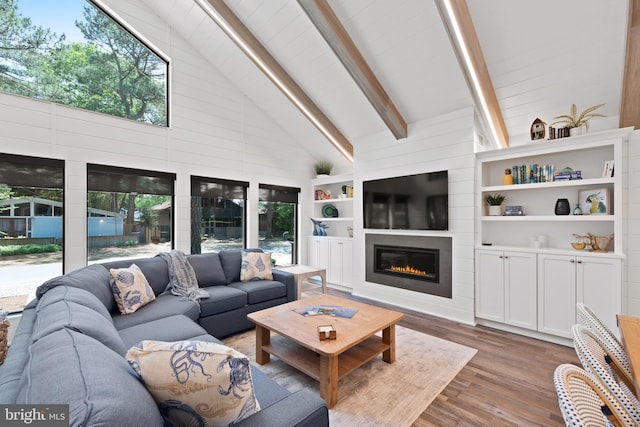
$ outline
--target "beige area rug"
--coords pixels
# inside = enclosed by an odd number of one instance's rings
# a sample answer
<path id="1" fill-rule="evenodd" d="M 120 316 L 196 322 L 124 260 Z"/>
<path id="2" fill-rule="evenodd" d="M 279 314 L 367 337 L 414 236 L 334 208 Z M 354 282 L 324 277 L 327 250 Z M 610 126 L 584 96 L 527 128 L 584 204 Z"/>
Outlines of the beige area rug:
<path id="1" fill-rule="evenodd" d="M 405 328 L 396 326 L 396 362 L 392 364 L 383 363 L 380 355 L 340 380 L 338 390 L 338 402 L 330 411 L 330 423 L 331 427 L 376 426 L 410 426 L 475 354 L 477 350 Z M 267 364 L 259 366 L 261 370 L 291 392 L 304 388 L 310 388 L 319 393 L 319 383 L 274 357 L 271 357 L 271 361 Z M 245 354 L 255 363 L 255 330 L 225 339 L 225 344 Z"/>

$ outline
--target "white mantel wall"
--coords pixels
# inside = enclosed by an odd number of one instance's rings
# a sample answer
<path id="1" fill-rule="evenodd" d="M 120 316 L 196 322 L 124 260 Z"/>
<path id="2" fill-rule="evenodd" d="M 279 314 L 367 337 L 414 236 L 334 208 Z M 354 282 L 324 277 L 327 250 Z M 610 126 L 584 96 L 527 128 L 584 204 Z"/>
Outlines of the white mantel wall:
<path id="1" fill-rule="evenodd" d="M 471 107 L 409 125 L 409 138 L 396 141 L 388 131 L 360 139 L 354 143 L 354 212 L 362 212 L 362 181 L 367 180 L 448 169 L 449 185 L 449 231 L 440 231 L 363 230 L 362 214 L 354 217 L 354 246 L 353 291 L 356 295 L 443 317 L 470 324 L 474 323 L 474 178 L 475 157 L 473 151 L 474 143 L 474 113 Z M 365 233 L 426 236 L 448 236 L 452 237 L 453 259 L 452 269 L 453 298 L 449 299 L 376 284 L 365 281 Z"/>
<path id="2" fill-rule="evenodd" d="M 170 58 L 170 128 L 164 128 L 0 92 L 0 152 L 65 160 L 65 272 L 86 265 L 86 163 L 93 163 L 176 173 L 175 248 L 190 252 L 190 175 L 248 181 L 250 185 L 248 208 L 248 246 L 258 246 L 257 188 L 259 183 L 300 187 L 303 182 L 308 183 L 315 160 L 249 100 L 229 81 L 139 0 L 107 0 L 106 4 Z M 301 206 L 310 190 L 303 183 Z"/>

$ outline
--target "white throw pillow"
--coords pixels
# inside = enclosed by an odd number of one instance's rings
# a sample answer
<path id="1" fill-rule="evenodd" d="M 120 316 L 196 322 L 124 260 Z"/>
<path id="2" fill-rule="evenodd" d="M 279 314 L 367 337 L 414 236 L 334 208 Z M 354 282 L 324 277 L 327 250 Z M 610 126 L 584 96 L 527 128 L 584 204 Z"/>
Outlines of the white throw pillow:
<path id="1" fill-rule="evenodd" d="M 110 269 L 110 283 L 114 298 L 121 314 L 128 314 L 133 313 L 143 306 L 156 299 L 152 289 L 143 273 L 137 265 L 133 264 L 128 268 L 114 269 Z"/>
<path id="2" fill-rule="evenodd" d="M 246 282 L 252 280 L 273 280 L 271 256 L 271 253 L 249 252 L 242 251 L 242 258 L 240 276 L 241 281 Z"/>
<path id="3" fill-rule="evenodd" d="M 134 346 L 127 352 L 126 357 L 132 367 L 140 376 L 147 389 L 156 401 L 164 418 L 177 425 L 202 425 L 206 422 L 206 426 L 225 426 L 243 419 L 260 410 L 253 388 L 249 359 L 241 353 L 224 345 L 209 342 L 188 340 L 175 342 L 143 341 Z"/>

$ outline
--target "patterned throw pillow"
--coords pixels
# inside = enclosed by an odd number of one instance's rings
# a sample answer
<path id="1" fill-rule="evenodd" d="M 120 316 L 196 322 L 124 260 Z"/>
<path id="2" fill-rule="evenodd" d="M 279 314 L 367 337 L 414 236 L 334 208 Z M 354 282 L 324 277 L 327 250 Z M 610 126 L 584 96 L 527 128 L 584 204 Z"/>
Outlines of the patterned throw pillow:
<path id="1" fill-rule="evenodd" d="M 246 356 L 224 345 L 208 342 L 187 340 L 175 342 L 143 341 L 132 347 L 126 354 L 127 359 L 159 406 L 161 413 L 169 425 L 193 425 L 226 426 L 239 421 L 259 411 L 260 407 L 254 392 L 249 360 Z"/>
<path id="2" fill-rule="evenodd" d="M 273 280 L 272 270 L 271 255 L 270 253 L 253 252 L 248 252 L 242 251 L 242 258 L 240 274 L 240 281 L 245 282 L 252 280 Z"/>
<path id="3" fill-rule="evenodd" d="M 141 307 L 156 299 L 152 289 L 143 273 L 137 265 L 133 264 L 128 268 L 110 269 L 110 283 L 113 294 L 121 314 L 128 314 L 133 313 Z"/>

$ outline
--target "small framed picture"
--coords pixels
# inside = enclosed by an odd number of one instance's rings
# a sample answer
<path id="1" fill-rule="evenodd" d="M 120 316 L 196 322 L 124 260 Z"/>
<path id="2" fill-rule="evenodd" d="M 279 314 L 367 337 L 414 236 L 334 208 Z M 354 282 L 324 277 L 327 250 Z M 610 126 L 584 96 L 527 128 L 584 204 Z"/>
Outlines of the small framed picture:
<path id="1" fill-rule="evenodd" d="M 610 178 L 614 176 L 614 160 L 609 160 L 604 163 L 602 177 L 608 177 Z"/>
<path id="2" fill-rule="evenodd" d="M 579 202 L 584 214 L 601 215 L 607 215 L 611 213 L 610 205 L 609 188 L 596 188 L 598 189 L 579 190 Z"/>

